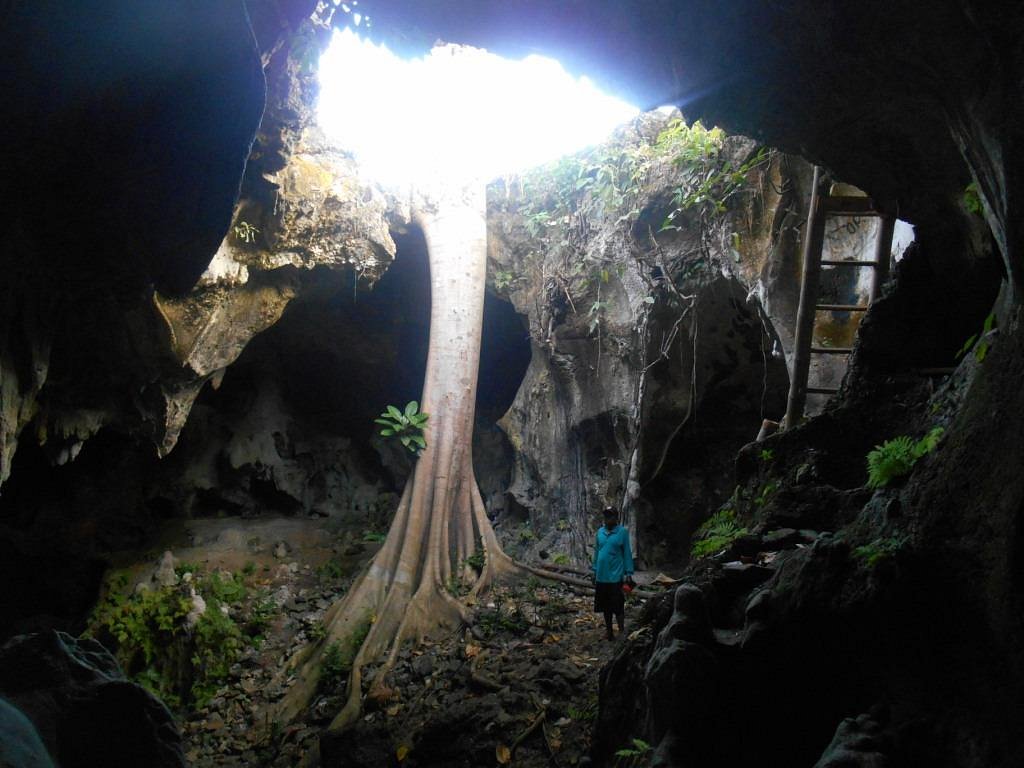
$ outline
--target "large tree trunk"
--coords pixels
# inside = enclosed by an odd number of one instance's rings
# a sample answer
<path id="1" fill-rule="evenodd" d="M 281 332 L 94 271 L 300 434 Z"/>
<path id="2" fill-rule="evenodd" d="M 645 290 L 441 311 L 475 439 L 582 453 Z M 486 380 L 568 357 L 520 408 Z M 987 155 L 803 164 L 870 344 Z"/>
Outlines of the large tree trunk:
<path id="1" fill-rule="evenodd" d="M 456 627 L 467 618 L 466 604 L 496 579 L 515 573 L 518 567 L 500 548 L 484 509 L 472 467 L 472 439 L 486 273 L 486 211 L 483 185 L 478 188 L 447 189 L 418 205 L 414 220 L 423 229 L 428 247 L 431 282 L 431 320 L 428 354 L 421 409 L 430 415 L 426 435 L 427 443 L 408 481 L 384 545 L 345 597 L 325 614 L 326 639 L 296 659 L 298 679 L 283 701 L 280 717 L 292 720 L 306 705 L 317 687 L 323 651 L 333 642 L 351 643 L 354 634 L 371 622 L 350 674 L 347 705 L 331 724 L 330 730 L 342 729 L 360 714 L 362 695 L 362 666 L 377 661 L 384 663 L 373 684 L 380 688 L 404 641 L 418 641 L 439 629 Z M 464 563 L 482 545 L 486 562 L 479 577 Z M 471 587 L 467 599 L 459 600 L 447 589 L 454 581 Z"/>

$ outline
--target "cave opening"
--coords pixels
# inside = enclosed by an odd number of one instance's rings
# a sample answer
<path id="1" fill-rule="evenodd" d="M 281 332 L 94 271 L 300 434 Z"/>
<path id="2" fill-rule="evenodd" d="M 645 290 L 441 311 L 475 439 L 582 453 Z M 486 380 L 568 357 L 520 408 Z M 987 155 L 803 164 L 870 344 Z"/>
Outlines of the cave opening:
<path id="1" fill-rule="evenodd" d="M 403 59 L 347 27 L 335 32 L 319 63 L 318 123 L 328 137 L 356 155 L 363 171 L 383 183 L 433 185 L 439 180 L 485 180 L 531 168 L 605 139 L 610 131 L 639 114 L 637 108 L 600 91 L 588 77 L 574 78 L 554 59 L 533 55 L 513 61 L 470 46 L 436 45 L 422 58 Z M 413 131 L 409 129 L 408 114 L 421 116 Z M 401 100 L 393 99 L 393 93 L 405 94 Z"/>
<path id="2" fill-rule="evenodd" d="M 15 88 L 6 89 L 9 229 L 0 338 L 0 641 L 0 694 L 27 714 L 60 765 L 164 764 L 155 757 L 118 758 L 137 743 L 196 765 L 573 764 L 727 765 L 760 762 L 1018 766 L 1022 761 L 1021 511 L 1024 506 L 1019 200 L 1020 9 L 965 0 L 865 17 L 861 7 L 807 3 L 604 3 L 252 0 L 164 13 L 117 0 L 125 12 L 97 20 L 95 9 L 13 4 Z M 471 440 L 477 485 L 504 549 L 524 562 L 579 577 L 571 589 L 524 580 L 459 611 L 459 631 L 396 653 L 365 694 L 366 710 L 345 735 L 329 728 L 357 665 L 354 656 L 383 611 L 353 612 L 360 626 L 343 636 L 329 625 L 335 602 L 386 545 L 391 514 L 416 461 L 372 422 L 382 408 L 422 397 L 432 301 L 425 239 L 405 177 L 494 179 L 487 187 L 482 339 Z M 638 102 L 655 93 L 731 133 L 698 130 L 708 152 L 657 158 L 665 134 L 693 128 L 673 115 L 637 114 L 607 142 L 556 116 L 555 105 L 585 114 L 567 95 L 537 116 L 509 98 L 520 84 L 543 104 L 540 85 L 484 72 L 485 52 L 466 54 L 477 69 L 446 90 L 407 74 L 388 85 L 375 76 L 394 67 L 380 50 L 370 64 L 343 57 L 343 118 L 380 112 L 389 129 L 336 134 L 316 116 L 314 55 L 329 45 L 332 7 L 365 29 L 371 11 L 402 25 L 411 49 L 426 39 L 548 52 L 587 51 L 639 83 Z M 822 269 L 808 419 L 770 434 L 784 403 L 813 166 L 780 148 L 803 153 L 915 225 L 914 240 L 877 300 L 864 275 L 833 264 Z M 627 622 L 607 644 L 585 583 L 599 508 L 619 504 L 640 548 L 641 599 L 627 604 Z M 491 166 L 484 154 L 562 130 L 595 148 L 559 147 L 540 182 L 518 155 Z M 315 693 L 294 721 L 277 714 L 302 648 L 322 653 Z M 433 582 L 440 610 L 469 597 L 466 581 L 489 561 L 464 547 Z M 826 233 L 826 260 L 863 260 L 868 229 L 849 219 Z M 11 631 L 86 629 L 91 638 L 43 633 L 7 644 Z M 382 140 L 386 152 L 356 151 L 359 136 Z M 112 734 L 128 713 L 149 721 Z M 464 131 L 425 124 L 436 113 Z M 544 81 L 565 74 L 535 61 Z M 445 67 L 463 55 L 444 44 Z M 125 18 L 145 28 L 120 35 Z"/>

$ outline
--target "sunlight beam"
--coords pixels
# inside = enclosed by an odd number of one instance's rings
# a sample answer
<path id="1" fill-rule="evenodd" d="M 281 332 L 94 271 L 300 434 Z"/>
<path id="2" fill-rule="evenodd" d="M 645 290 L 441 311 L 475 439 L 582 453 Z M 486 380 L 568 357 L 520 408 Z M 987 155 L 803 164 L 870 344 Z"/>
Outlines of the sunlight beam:
<path id="1" fill-rule="evenodd" d="M 533 55 L 519 61 L 506 60 L 481 49 L 451 45 L 437 46 L 423 59 L 401 60 L 383 46 L 374 45 L 347 29 L 335 32 L 330 45 L 320 59 L 318 121 L 327 136 L 355 155 L 365 173 L 386 184 L 411 184 L 443 179 L 450 182 L 486 181 L 503 174 L 519 172 L 602 141 L 617 127 L 635 117 L 640 110 L 600 91 L 586 78 L 573 78 L 555 60 Z"/>

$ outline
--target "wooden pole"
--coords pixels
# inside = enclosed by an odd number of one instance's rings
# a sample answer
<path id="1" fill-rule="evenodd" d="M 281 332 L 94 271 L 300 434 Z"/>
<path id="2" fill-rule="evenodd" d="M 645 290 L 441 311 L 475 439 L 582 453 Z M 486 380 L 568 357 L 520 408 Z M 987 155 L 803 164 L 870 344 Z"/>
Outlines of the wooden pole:
<path id="1" fill-rule="evenodd" d="M 891 254 L 895 223 L 895 216 L 883 216 L 880 221 L 876 242 L 875 255 L 876 265 L 871 284 L 870 293 L 870 301 L 876 301 L 881 295 L 882 287 L 887 280 L 890 272 Z"/>

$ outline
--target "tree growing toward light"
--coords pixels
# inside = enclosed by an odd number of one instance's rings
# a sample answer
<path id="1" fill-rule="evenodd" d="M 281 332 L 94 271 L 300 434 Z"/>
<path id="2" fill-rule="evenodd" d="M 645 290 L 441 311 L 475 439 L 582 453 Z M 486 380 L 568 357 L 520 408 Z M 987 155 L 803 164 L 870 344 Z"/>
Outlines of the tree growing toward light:
<path id="1" fill-rule="evenodd" d="M 431 286 L 431 315 L 427 362 L 420 409 L 431 416 L 425 428 L 426 446 L 413 468 L 383 546 L 346 595 L 324 615 L 325 638 L 293 659 L 298 678 L 284 699 L 280 714 L 287 720 L 299 714 L 316 690 L 324 651 L 366 634 L 353 660 L 346 705 L 330 729 L 343 729 L 360 714 L 363 666 L 381 661 L 373 685 L 381 689 L 404 641 L 418 642 L 433 633 L 468 621 L 470 603 L 493 583 L 527 570 L 564 581 L 573 579 L 537 571 L 513 561 L 501 548 L 487 515 L 475 478 L 472 460 L 472 439 L 486 276 L 486 180 L 497 173 L 539 163 L 603 138 L 616 125 L 634 116 L 636 110 L 570 78 L 555 62 L 534 57 L 517 64 L 476 49 L 444 45 L 419 62 L 404 62 L 346 32 L 340 33 L 321 63 L 321 124 L 344 148 L 354 150 L 364 169 L 387 181 L 408 183 L 414 223 L 421 228 L 427 241 Z M 447 588 L 452 582 L 460 584 L 466 596 L 456 598 Z M 483 551 L 483 568 L 479 573 L 469 565 Z M 358 116 L 375 118 L 371 126 L 354 121 Z M 333 80 L 323 72 L 334 70 L 341 79 Z M 539 138 L 557 139 L 542 146 Z"/>

